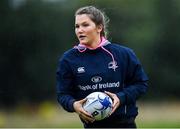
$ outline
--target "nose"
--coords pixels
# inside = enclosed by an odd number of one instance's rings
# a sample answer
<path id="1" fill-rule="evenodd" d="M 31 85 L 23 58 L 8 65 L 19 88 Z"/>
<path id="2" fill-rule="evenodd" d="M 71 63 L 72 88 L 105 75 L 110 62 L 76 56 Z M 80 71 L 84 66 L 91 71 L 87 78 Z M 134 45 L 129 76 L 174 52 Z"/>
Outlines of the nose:
<path id="1" fill-rule="evenodd" d="M 77 33 L 81 34 L 82 32 L 83 34 L 83 28 L 81 26 L 76 29 Z"/>

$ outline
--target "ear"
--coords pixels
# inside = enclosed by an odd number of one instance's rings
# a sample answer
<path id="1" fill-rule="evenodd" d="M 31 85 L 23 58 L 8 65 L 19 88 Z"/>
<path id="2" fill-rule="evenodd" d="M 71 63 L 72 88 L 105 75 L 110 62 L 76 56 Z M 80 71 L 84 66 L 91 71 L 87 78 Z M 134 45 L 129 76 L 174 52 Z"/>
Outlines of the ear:
<path id="1" fill-rule="evenodd" d="M 101 24 L 97 26 L 97 32 L 100 33 L 103 29 L 103 25 Z"/>

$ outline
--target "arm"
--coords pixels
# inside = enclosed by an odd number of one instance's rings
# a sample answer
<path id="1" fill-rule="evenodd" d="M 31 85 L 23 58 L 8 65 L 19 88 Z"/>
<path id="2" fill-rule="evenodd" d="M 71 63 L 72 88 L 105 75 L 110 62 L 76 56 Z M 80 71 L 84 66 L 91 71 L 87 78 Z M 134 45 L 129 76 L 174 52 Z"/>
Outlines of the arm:
<path id="1" fill-rule="evenodd" d="M 66 111 L 70 112 L 74 112 L 73 104 L 75 101 L 76 100 L 72 97 L 73 93 L 73 75 L 71 70 L 67 62 L 63 57 L 59 62 L 58 67 L 56 74 L 56 78 L 57 84 L 56 83 L 57 91 L 57 99 L 59 103 Z"/>
<path id="2" fill-rule="evenodd" d="M 133 51 L 129 49 L 128 52 L 127 61 L 127 65 L 125 77 L 124 87 L 122 92 L 117 93 L 117 95 L 120 100 L 121 105 L 124 104 L 135 103 L 136 100 L 144 94 L 146 93 L 147 89 L 147 84 L 148 78 L 143 69 L 139 61 Z"/>
<path id="3" fill-rule="evenodd" d="M 56 73 L 57 85 L 57 92 L 58 98 L 57 96 L 58 101 L 66 111 L 71 112 L 76 112 L 79 116 L 80 117 L 87 123 L 92 122 L 90 123 L 94 122 L 94 118 L 82 108 L 82 104 L 87 100 L 85 99 L 84 99 L 77 101 L 73 98 L 73 94 L 75 94 L 75 91 L 73 91 L 73 77 L 74 77 L 70 67 L 68 63 L 63 59 L 62 58 L 59 62 L 58 68 Z"/>

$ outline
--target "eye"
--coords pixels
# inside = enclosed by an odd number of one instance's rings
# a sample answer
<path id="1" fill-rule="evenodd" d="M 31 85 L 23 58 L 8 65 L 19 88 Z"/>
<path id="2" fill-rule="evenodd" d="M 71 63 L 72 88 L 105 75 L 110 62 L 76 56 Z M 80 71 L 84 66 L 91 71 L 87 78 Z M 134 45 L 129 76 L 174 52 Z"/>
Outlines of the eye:
<path id="1" fill-rule="evenodd" d="M 75 28 L 79 28 L 79 25 L 75 25 Z"/>
<path id="2" fill-rule="evenodd" d="M 86 23 L 82 25 L 85 27 L 90 26 L 88 25 L 90 24 Z"/>

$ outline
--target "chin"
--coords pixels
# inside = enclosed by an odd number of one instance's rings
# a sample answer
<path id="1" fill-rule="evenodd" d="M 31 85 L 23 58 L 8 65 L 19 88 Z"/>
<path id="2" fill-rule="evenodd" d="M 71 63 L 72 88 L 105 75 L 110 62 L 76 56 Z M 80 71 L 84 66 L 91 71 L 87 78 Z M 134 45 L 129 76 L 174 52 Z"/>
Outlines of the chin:
<path id="1" fill-rule="evenodd" d="M 86 42 L 81 41 L 83 42 L 81 42 L 80 40 L 80 44 L 87 45 L 89 44 Z"/>

